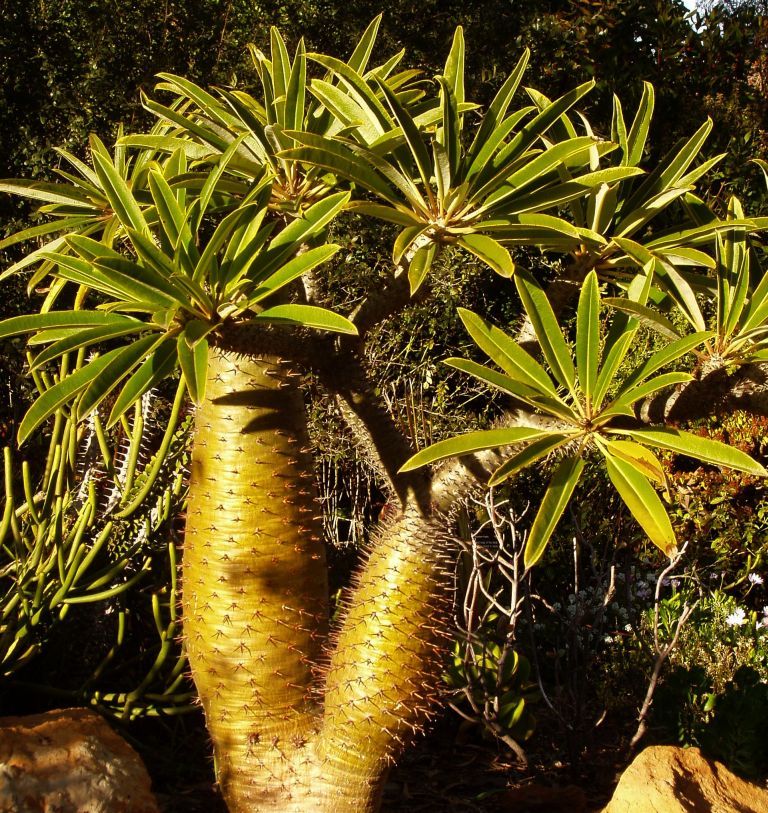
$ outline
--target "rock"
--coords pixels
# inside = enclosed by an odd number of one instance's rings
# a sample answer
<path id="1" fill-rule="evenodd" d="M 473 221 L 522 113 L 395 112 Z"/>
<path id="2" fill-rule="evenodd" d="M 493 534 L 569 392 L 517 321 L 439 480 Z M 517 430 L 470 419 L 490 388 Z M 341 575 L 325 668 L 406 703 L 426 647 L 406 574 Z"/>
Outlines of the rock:
<path id="1" fill-rule="evenodd" d="M 25 717 L 9 717 L 0 719 L 0 813 L 160 813 L 150 790 L 150 778 L 138 755 L 99 715 L 88 709 L 66 709 Z"/>
<path id="2" fill-rule="evenodd" d="M 683 748 L 672 746 L 652 746 L 641 752 L 623 774 L 611 800 L 602 813 L 766 813 L 768 809 L 768 790 L 737 777 L 722 764 L 704 757 L 697 748 Z"/>

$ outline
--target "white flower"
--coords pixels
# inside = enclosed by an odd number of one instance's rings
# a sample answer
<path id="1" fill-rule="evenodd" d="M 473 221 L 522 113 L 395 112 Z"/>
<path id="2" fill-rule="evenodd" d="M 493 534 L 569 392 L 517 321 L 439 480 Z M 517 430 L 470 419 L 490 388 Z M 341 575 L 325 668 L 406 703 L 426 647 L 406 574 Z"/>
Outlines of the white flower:
<path id="1" fill-rule="evenodd" d="M 725 622 L 728 626 L 740 626 L 746 623 L 746 614 L 743 608 L 737 608 L 734 612 L 730 614 L 726 617 Z"/>
<path id="2" fill-rule="evenodd" d="M 748 579 L 751 584 L 756 585 L 762 585 L 764 581 L 762 576 L 757 573 L 752 572 L 748 574 Z"/>
<path id="3" fill-rule="evenodd" d="M 632 633 L 632 625 L 630 624 L 626 624 L 624 628 L 626 632 L 630 633 L 631 631 Z"/>

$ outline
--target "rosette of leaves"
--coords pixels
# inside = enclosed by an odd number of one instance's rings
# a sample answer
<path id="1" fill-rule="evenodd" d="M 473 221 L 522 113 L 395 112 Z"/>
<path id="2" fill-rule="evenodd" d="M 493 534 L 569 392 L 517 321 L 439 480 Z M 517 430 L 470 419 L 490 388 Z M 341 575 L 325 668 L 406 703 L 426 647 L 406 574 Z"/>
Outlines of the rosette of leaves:
<path id="1" fill-rule="evenodd" d="M 653 261 L 655 272 L 651 298 L 658 303 L 665 301 L 678 307 L 696 331 L 704 330 L 705 322 L 697 302 L 697 294 L 707 285 L 706 276 L 717 267 L 711 251 L 717 239 L 735 232 L 743 233 L 765 226 L 764 218 L 745 218 L 743 211 L 722 221 L 694 194 L 695 184 L 723 158 L 723 154 L 702 160 L 702 151 L 713 126 L 709 119 L 692 135 L 682 140 L 647 174 L 619 178 L 593 186 L 581 197 L 568 200 L 565 196 L 559 203 L 567 202 L 572 230 L 562 225 L 555 231 L 538 233 L 541 248 L 570 255 L 571 263 L 583 274 L 594 268 L 600 279 L 626 285 L 641 268 Z M 651 85 L 645 82 L 641 99 L 631 123 L 627 125 L 620 100 L 614 95 L 611 139 L 619 148 L 603 157 L 596 149 L 591 152 L 588 166 L 592 172 L 621 167 L 640 169 L 645 153 L 654 110 L 655 93 Z M 508 245 L 525 245 L 531 240 L 523 224 L 491 224 L 494 236 Z M 554 123 L 546 137 L 562 141 L 576 138 L 580 132 L 567 111 Z M 551 100 L 529 88 L 528 92 L 539 111 L 547 110 Z M 568 166 L 558 169 L 566 190 L 573 179 Z M 581 125 L 587 136 L 593 133 L 587 118 L 581 115 Z"/>
<path id="2" fill-rule="evenodd" d="M 295 132 L 330 138 L 341 131 L 364 144 L 375 142 L 382 133 L 382 128 L 369 126 L 363 120 L 354 125 L 349 121 L 350 109 L 355 106 L 354 91 L 335 81 L 333 75 L 307 80 L 307 52 L 301 39 L 292 60 L 280 31 L 273 27 L 270 32 L 270 55 L 251 44 L 249 48 L 259 80 L 260 93 L 256 95 L 240 89 L 214 88 L 209 91 L 183 77 L 161 73 L 157 90 L 173 93 L 177 99 L 169 106 L 143 96 L 143 106 L 174 131 L 163 135 L 131 135 L 122 139 L 122 144 L 160 150 L 170 154 L 179 149 L 198 164 L 194 173 L 184 176 L 183 183 L 204 183 L 207 163 L 213 162 L 237 140 L 240 144 L 226 167 L 228 189 L 245 194 L 253 177 L 259 177 L 265 166 L 272 178 L 271 207 L 293 215 L 334 190 L 334 181 L 323 169 L 300 164 L 286 157 L 284 152 L 298 145 Z M 426 94 L 412 82 L 419 72 L 415 70 L 395 71 L 402 57 L 402 52 L 381 65 L 368 69 L 381 18 L 380 14 L 368 26 L 347 62 L 318 54 L 309 55 L 316 61 L 335 66 L 342 75 L 376 76 L 405 105 L 412 106 Z M 435 107 L 428 99 L 426 107 Z"/>
<path id="3" fill-rule="evenodd" d="M 365 77 L 338 62 L 318 55 L 312 56 L 334 72 L 355 101 L 346 114 L 348 127 L 357 119 L 381 135 L 375 141 L 364 145 L 342 130 L 333 138 L 306 133 L 290 133 L 302 146 L 284 151 L 280 156 L 324 168 L 356 184 L 358 188 L 378 198 L 378 202 L 357 201 L 349 208 L 402 226 L 393 248 L 393 261 L 399 265 L 406 257 L 411 290 L 415 292 L 423 283 L 441 247 L 451 244 L 470 252 L 501 276 L 510 277 L 514 271 L 514 261 L 496 233 L 514 225 L 520 228 L 522 241 L 538 245 L 540 236 L 564 233 L 570 236 L 582 234 L 580 229 L 554 216 L 539 213 L 582 195 L 597 186 L 642 173 L 633 166 L 620 166 L 579 174 L 594 153 L 604 155 L 618 146 L 590 135 L 569 137 L 557 143 L 541 145 L 544 134 L 593 87 L 593 82 L 583 84 L 538 111 L 533 104 L 508 112 L 528 62 L 527 50 L 490 104 L 468 146 L 464 113 L 471 107 L 465 100 L 463 33 L 458 28 L 442 74 L 435 79 L 439 88 L 438 114 L 415 115 L 376 73 Z M 561 167 L 569 168 L 569 180 L 564 184 L 559 175 Z"/>
<path id="4" fill-rule="evenodd" d="M 768 333 L 768 277 L 762 272 L 758 256 L 750 244 L 750 232 L 765 227 L 768 222 L 766 218 L 745 219 L 740 201 L 734 197 L 729 202 L 727 215 L 714 236 L 715 256 L 712 262 L 712 276 L 695 278 L 697 297 L 692 288 L 679 308 L 684 320 L 697 331 L 711 321 L 714 335 L 705 342 L 700 358 L 701 367 L 708 371 L 725 366 L 733 367 L 766 359 L 766 340 Z M 644 309 L 623 299 L 609 299 L 611 305 L 637 314 L 651 327 L 672 339 L 679 338 L 679 333 L 668 319 L 656 310 Z M 646 248 L 635 245 L 629 249 L 638 262 L 650 262 L 657 256 Z M 711 301 L 713 318 L 707 319 L 707 308 L 702 307 L 702 296 Z"/>
<path id="5" fill-rule="evenodd" d="M 0 337 L 35 333 L 35 345 L 45 345 L 32 359 L 33 372 L 68 353 L 78 351 L 77 367 L 45 390 L 24 417 L 17 434 L 20 443 L 62 406 L 76 402 L 76 413 L 82 417 L 92 412 L 108 396 L 118 390 L 106 426 L 113 426 L 136 400 L 179 367 L 191 397 L 198 403 L 204 398 L 209 343 L 229 327 L 272 323 L 291 324 L 355 333 L 355 328 L 347 319 L 322 308 L 301 304 L 275 303 L 274 295 L 309 270 L 328 260 L 339 248 L 326 244 L 299 253 L 345 205 L 349 194 L 339 192 L 315 204 L 274 236 L 275 222 L 265 220 L 271 188 L 269 178 L 254 186 L 233 210 L 220 219 L 208 236 L 205 219 L 223 169 L 239 147 L 239 139 L 221 157 L 216 171 L 211 172 L 199 195 L 189 201 L 187 188 L 168 184 L 184 157 L 178 151 L 166 165 L 152 163 L 146 168 L 150 205 L 140 203 L 115 164 L 94 152 L 94 162 L 100 167 L 104 193 L 119 225 L 122 251 L 84 234 L 70 233 L 33 254 L 56 281 L 77 286 L 77 306 L 71 310 L 42 312 L 13 318 L 0 323 Z M 87 350 L 106 346 L 118 339 L 121 344 L 86 361 Z"/>
<path id="6" fill-rule="evenodd" d="M 692 381 L 688 372 L 662 370 L 714 336 L 705 330 L 675 340 L 629 371 L 622 367 L 641 322 L 623 311 L 616 313 L 605 336 L 601 330 L 601 299 L 596 271 L 588 273 L 576 309 L 575 354 L 565 338 L 543 289 L 527 272 L 519 271 L 514 278 L 548 370 L 506 333 L 472 311 L 460 310 L 460 316 L 472 339 L 496 366 L 490 367 L 468 359 L 450 358 L 446 363 L 511 396 L 538 419 L 522 425 L 476 431 L 437 443 L 411 457 L 402 470 L 485 449 L 510 447 L 487 483 L 494 487 L 528 467 L 553 455 L 554 469 L 529 534 L 524 559 L 527 568 L 538 562 L 582 475 L 585 454 L 596 451 L 603 459 L 610 479 L 626 506 L 653 543 L 668 555 L 677 546 L 672 526 L 656 488 L 666 489 L 666 476 L 656 450 L 675 452 L 709 463 L 763 476 L 768 472 L 749 456 L 722 443 L 675 428 L 644 425 L 635 415 L 636 405 L 659 390 Z M 650 266 L 630 284 L 628 300 L 644 308 L 652 282 Z"/>
<path id="7" fill-rule="evenodd" d="M 112 205 L 113 189 L 116 183 L 130 190 L 132 195 L 147 205 L 150 199 L 146 190 L 148 167 L 159 154 L 151 149 L 130 152 L 118 143 L 112 155 L 98 136 L 92 134 L 89 139 L 91 166 L 66 150 L 57 149 L 58 154 L 70 167 L 66 170 L 59 168 L 54 170 L 61 180 L 55 181 L 29 181 L 21 179 L 0 180 L 0 192 L 6 192 L 42 203 L 36 212 L 45 217 L 45 222 L 21 230 L 0 241 L 0 250 L 21 242 L 57 235 L 2 272 L 0 281 L 14 274 L 36 267 L 28 282 L 28 289 L 31 293 L 53 269 L 56 262 L 44 256 L 46 252 L 68 252 L 69 248 L 61 233 L 80 234 L 111 245 L 123 234 L 120 217 Z M 61 279 L 52 281 L 42 310 L 50 309 L 66 283 Z M 166 126 L 158 123 L 152 130 L 152 139 L 162 139 Z M 118 128 L 118 140 L 123 131 Z"/>

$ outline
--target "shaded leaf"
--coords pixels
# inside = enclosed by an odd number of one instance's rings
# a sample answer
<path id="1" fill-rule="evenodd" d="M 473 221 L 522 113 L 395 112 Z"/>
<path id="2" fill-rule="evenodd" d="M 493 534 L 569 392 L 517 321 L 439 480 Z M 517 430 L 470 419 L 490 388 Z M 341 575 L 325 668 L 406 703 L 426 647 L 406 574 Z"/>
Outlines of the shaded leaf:
<path id="1" fill-rule="evenodd" d="M 584 461 L 578 456 L 564 458 L 556 467 L 540 505 L 536 517 L 529 533 L 524 554 L 524 564 L 527 569 L 536 564 L 543 554 L 547 544 L 577 484 L 584 467 Z"/>

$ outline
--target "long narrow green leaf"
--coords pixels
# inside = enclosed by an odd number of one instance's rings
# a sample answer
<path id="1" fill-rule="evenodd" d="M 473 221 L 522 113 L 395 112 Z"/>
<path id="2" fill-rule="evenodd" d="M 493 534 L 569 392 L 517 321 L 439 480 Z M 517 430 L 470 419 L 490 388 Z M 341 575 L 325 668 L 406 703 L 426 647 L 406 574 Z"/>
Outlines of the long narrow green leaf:
<path id="1" fill-rule="evenodd" d="M 690 191 L 692 187 L 671 187 L 649 198 L 639 207 L 632 210 L 622 217 L 615 227 L 615 237 L 620 238 L 629 238 L 665 209 L 673 202 L 681 198 Z"/>
<path id="2" fill-rule="evenodd" d="M 185 381 L 191 397 L 196 404 L 200 404 L 204 399 L 206 389 L 209 347 L 207 340 L 203 338 L 191 347 L 184 330 L 178 335 L 176 350 L 177 355 Z"/>
<path id="3" fill-rule="evenodd" d="M 579 382 L 589 404 L 594 393 L 597 376 L 600 347 L 600 299 L 596 271 L 591 271 L 587 276 L 583 284 L 579 299 L 577 311 L 576 344 L 576 360 Z"/>
<path id="4" fill-rule="evenodd" d="M 381 135 L 380 130 L 369 120 L 368 116 L 355 99 L 339 87 L 323 80 L 313 79 L 310 84 L 310 91 L 316 98 L 337 120 L 343 126 L 348 129 L 353 129 L 359 133 L 365 143 L 370 144 L 378 139 Z"/>
<path id="5" fill-rule="evenodd" d="M 649 449 L 633 441 L 621 440 L 609 440 L 605 438 L 601 438 L 599 445 L 605 444 L 611 454 L 628 463 L 644 477 L 662 486 L 667 486 L 667 478 L 663 467 L 657 456 Z"/>
<path id="6" fill-rule="evenodd" d="M 410 210 L 406 210 L 400 206 L 396 207 L 379 204 L 353 201 L 347 206 L 347 210 L 360 214 L 366 215 L 390 222 L 405 227 L 423 227 L 423 223 L 412 214 Z"/>
<path id="7" fill-rule="evenodd" d="M 679 144 L 665 157 L 626 203 L 625 210 L 631 211 L 641 207 L 648 198 L 676 185 L 678 181 L 698 155 L 712 128 L 712 120 L 708 119 L 686 142 Z"/>
<path id="8" fill-rule="evenodd" d="M 545 550 L 546 546 L 572 495 L 584 468 L 584 461 L 578 456 L 566 458 L 559 463 L 553 474 L 541 503 L 528 537 L 524 554 L 524 565 L 528 569 L 538 562 Z"/>
<path id="9" fill-rule="evenodd" d="M 457 102 L 451 87 L 444 77 L 437 76 L 437 80 L 440 85 L 440 105 L 442 112 L 442 127 L 438 130 L 437 139 L 432 145 L 441 144 L 445 149 L 449 162 L 450 171 L 448 181 L 444 185 L 446 192 L 452 185 L 454 180 L 458 177 L 461 158 L 461 121 Z M 445 191 L 440 196 L 445 199 Z"/>
<path id="10" fill-rule="evenodd" d="M 487 166 L 504 140 L 514 129 L 522 118 L 535 108 L 529 106 L 502 121 L 495 130 L 489 133 L 478 147 L 475 153 L 469 153 L 466 159 L 467 169 L 464 174 L 465 180 L 470 180 Z"/>
<path id="11" fill-rule="evenodd" d="M 423 183 L 427 190 L 430 186 L 430 180 L 432 173 L 432 168 L 428 150 L 424 140 L 417 126 L 408 112 L 402 105 L 398 99 L 385 82 L 376 79 L 380 89 L 389 103 L 396 121 L 403 131 L 407 143 L 415 162 Z"/>
<path id="12" fill-rule="evenodd" d="M 625 379 L 620 390 L 619 395 L 623 392 L 667 365 L 672 363 L 701 344 L 714 335 L 710 330 L 685 336 L 672 342 L 661 350 L 654 353 L 651 357 L 638 367 Z"/>
<path id="13" fill-rule="evenodd" d="M 519 380 L 525 385 L 548 395 L 557 396 L 552 382 L 544 369 L 509 336 L 479 315 L 460 307 L 458 313 L 465 327 L 477 345 L 511 377 Z"/>
<path id="14" fill-rule="evenodd" d="M 593 398 L 593 406 L 595 410 L 599 409 L 623 361 L 633 342 L 640 325 L 640 320 L 632 317 L 623 311 L 617 310 L 613 318 L 604 344 L 602 362 L 595 387 Z M 652 274 L 649 269 L 644 269 L 645 273 L 634 278 L 628 287 L 627 294 L 627 299 L 644 305 L 648 297 L 652 280 Z"/>
<path id="15" fill-rule="evenodd" d="M 68 184 L 53 183 L 12 179 L 2 179 L 0 183 L 0 191 L 48 203 L 62 204 L 80 209 L 94 209 L 93 203 L 85 193 Z"/>
<path id="16" fill-rule="evenodd" d="M 203 160 L 217 153 L 210 145 L 198 143 L 189 139 L 166 135 L 147 135 L 129 135 L 121 138 L 120 143 L 125 146 L 144 148 L 164 152 L 171 154 L 177 150 L 181 150 L 190 160 Z"/>
<path id="17" fill-rule="evenodd" d="M 635 317 L 642 323 L 650 327 L 667 338 L 674 340 L 680 338 L 679 334 L 670 320 L 658 312 L 649 307 L 623 297 L 606 297 L 603 301 L 608 305 Z"/>
<path id="18" fill-rule="evenodd" d="M 662 374 L 646 381 L 640 382 L 630 387 L 622 387 L 621 392 L 611 404 L 611 408 L 620 405 L 631 405 L 650 396 L 654 393 L 677 384 L 690 382 L 694 377 L 689 373 L 680 371 L 675 371 Z"/>
<path id="19" fill-rule="evenodd" d="M 643 174 L 641 169 L 629 167 L 610 167 L 605 169 L 587 173 L 562 183 L 553 186 L 549 186 L 537 191 L 525 190 L 519 195 L 513 195 L 503 200 L 503 210 L 510 215 L 514 215 L 531 211 L 540 211 L 572 201 L 585 195 L 593 188 L 602 184 L 609 184 Z"/>
<path id="20" fill-rule="evenodd" d="M 414 254 L 409 264 L 408 271 L 408 276 L 411 296 L 413 296 L 419 289 L 428 275 L 438 250 L 438 244 L 434 242 L 430 242 L 425 246 L 420 247 Z"/>
<path id="21" fill-rule="evenodd" d="M 10 318 L 0 322 L 0 338 L 40 331 L 45 329 L 60 328 L 123 327 L 131 328 L 137 325 L 137 320 L 126 316 L 105 313 L 97 311 L 86 311 L 72 310 L 70 311 L 55 311 L 25 315 Z"/>
<path id="22" fill-rule="evenodd" d="M 632 259 L 643 267 L 656 260 L 653 264 L 654 274 L 656 278 L 680 308 L 683 313 L 696 330 L 701 331 L 705 329 L 705 323 L 695 293 L 688 282 L 672 265 L 661 258 L 651 248 L 651 244 L 642 245 L 632 240 L 616 237 L 613 242 Z"/>
<path id="23" fill-rule="evenodd" d="M 682 430 L 670 428 L 646 428 L 641 429 L 622 430 L 621 434 L 627 435 L 638 442 L 682 454 L 707 463 L 730 468 L 758 476 L 768 476 L 768 471 L 760 464 L 743 452 L 727 444 Z M 617 432 L 620 430 L 608 430 Z"/>
<path id="24" fill-rule="evenodd" d="M 507 480 L 520 471 L 545 457 L 558 448 L 574 440 L 574 434 L 568 435 L 560 433 L 548 434 L 544 437 L 536 439 L 519 452 L 500 465 L 494 472 L 488 482 L 488 486 L 495 486 Z"/>
<path id="25" fill-rule="evenodd" d="M 503 166 L 497 176 L 503 176 L 505 184 L 515 190 L 521 190 L 545 176 L 554 169 L 566 161 L 577 160 L 587 160 L 591 149 L 596 145 L 592 137 L 577 137 L 548 147 L 545 151 L 528 161 L 523 166 L 511 173 L 507 172 Z M 479 198 L 490 192 L 495 179 L 492 179 L 476 193 Z M 493 203 L 492 197 L 485 204 Z"/>
<path id="26" fill-rule="evenodd" d="M 147 355 L 152 353 L 162 340 L 162 336 L 155 334 L 138 339 L 127 346 L 122 347 L 106 367 L 89 383 L 77 405 L 78 420 L 91 413 L 101 402 Z"/>
<path id="27" fill-rule="evenodd" d="M 107 428 L 114 426 L 125 412 L 140 398 L 147 392 L 172 374 L 178 362 L 176 339 L 170 337 L 164 339 L 125 383 L 116 399 L 109 416 Z"/>
<path id="28" fill-rule="evenodd" d="M 33 239 L 59 231 L 70 231 L 77 230 L 79 227 L 93 222 L 92 216 L 81 216 L 79 217 L 69 217 L 55 220 L 24 229 L 11 235 L 0 241 L 0 250 L 27 240 Z"/>
<path id="29" fill-rule="evenodd" d="M 614 92 L 613 97 L 612 119 L 611 128 L 611 140 L 618 143 L 623 156 L 622 163 L 626 163 L 629 151 L 628 146 L 626 125 L 623 113 L 623 109 L 619 98 Z"/>
<path id="30" fill-rule="evenodd" d="M 146 328 L 145 322 L 133 319 L 133 324 L 112 326 L 101 326 L 77 330 L 72 332 L 56 341 L 36 356 L 30 366 L 30 371 L 38 369 L 49 362 L 65 353 L 113 339 L 140 332 Z"/>
<path id="31" fill-rule="evenodd" d="M 350 192 L 340 192 L 329 196 L 314 204 L 305 211 L 300 218 L 293 220 L 290 224 L 280 231 L 270 244 L 270 248 L 274 248 L 300 242 L 321 232 L 323 228 L 335 218 L 348 202 L 350 197 Z"/>
<path id="32" fill-rule="evenodd" d="M 219 223 L 206 244 L 194 270 L 193 279 L 198 280 L 216 278 L 216 271 L 218 267 L 217 256 L 224 246 L 230 239 L 236 230 L 257 216 L 259 208 L 258 203 L 253 202 L 241 206 L 226 215 Z"/>
<path id="33" fill-rule="evenodd" d="M 676 539 L 668 516 L 657 493 L 647 479 L 633 465 L 613 455 L 604 446 L 602 450 L 605 457 L 609 477 L 620 496 L 651 541 L 669 556 L 676 547 Z"/>
<path id="34" fill-rule="evenodd" d="M 196 221 L 191 229 L 194 233 L 198 232 L 203 219 L 211 199 L 216 190 L 216 185 L 226 170 L 229 164 L 235 156 L 247 134 L 243 133 L 232 141 L 217 161 L 216 166 L 212 168 L 202 189 L 200 195 Z"/>
<path id="35" fill-rule="evenodd" d="M 505 118 L 506 112 L 519 85 L 528 63 L 530 56 L 530 50 L 526 48 L 514 69 L 506 79 L 494 98 L 482 120 L 481 125 L 467 153 L 467 164 L 472 165 L 480 152 L 484 147 Z"/>
<path id="36" fill-rule="evenodd" d="M 306 58 L 303 37 L 298 44 L 286 91 L 285 118 L 284 128 L 289 129 L 301 129 L 304 119 L 304 113 L 306 89 Z"/>
<path id="37" fill-rule="evenodd" d="M 349 67 L 357 73 L 362 74 L 366 69 L 377 35 L 383 14 L 379 14 L 370 22 L 360 39 L 348 61 Z"/>
<path id="38" fill-rule="evenodd" d="M 627 138 L 627 147 L 622 159 L 622 165 L 637 166 L 642 159 L 654 109 L 655 95 L 653 86 L 649 82 L 644 82 L 642 96 Z"/>
<path id="39" fill-rule="evenodd" d="M 144 216 L 127 183 L 119 174 L 112 163 L 106 159 L 98 152 L 92 151 L 94 166 L 111 207 L 123 225 L 129 226 L 139 232 L 146 232 L 148 228 Z"/>
<path id="40" fill-rule="evenodd" d="M 153 169 L 148 172 L 148 184 L 160 222 L 167 240 L 167 248 L 173 252 L 179 245 L 184 247 L 185 269 L 191 276 L 194 270 L 193 263 L 199 259 L 198 253 L 193 243 L 192 234 L 186 215 L 179 203 L 175 193 L 163 175 L 158 171 Z"/>
<path id="41" fill-rule="evenodd" d="M 92 266 L 93 271 L 101 272 L 112 287 L 120 292 L 127 298 L 158 303 L 158 309 L 163 306 L 167 307 L 175 304 L 188 305 L 187 300 L 172 282 L 153 269 L 147 266 L 143 266 L 124 258 L 117 259 L 105 257 L 93 261 Z"/>
<path id="42" fill-rule="evenodd" d="M 293 304 L 285 304 L 269 308 L 255 316 L 253 320 L 304 327 L 308 327 L 351 335 L 357 335 L 357 328 L 353 323 L 344 317 L 327 309 L 313 306 Z"/>
<path id="43" fill-rule="evenodd" d="M 457 243 L 487 265 L 500 276 L 510 279 L 515 271 L 515 266 L 509 251 L 497 241 L 485 235 L 475 233 L 463 235 L 457 239 Z"/>
<path id="44" fill-rule="evenodd" d="M 547 296 L 536 280 L 526 270 L 518 269 L 515 278 L 516 286 L 545 358 L 549 367 L 559 384 L 575 394 L 576 373 L 570 349 L 566 343 Z"/>
<path id="45" fill-rule="evenodd" d="M 295 279 L 327 261 L 339 251 L 340 246 L 336 244 L 327 244 L 302 253 L 288 262 L 272 275 L 260 282 L 259 286 L 249 295 L 249 303 L 253 305 L 288 284 Z"/>
<path id="46" fill-rule="evenodd" d="M 315 53 L 308 53 L 307 57 L 335 73 L 357 102 L 365 113 L 368 121 L 382 135 L 391 128 L 391 119 L 385 108 L 368 83 L 359 73 L 342 61 L 326 55 Z M 378 79 L 378 76 L 374 75 L 373 79 Z"/>
<path id="47" fill-rule="evenodd" d="M 392 188 L 362 159 L 347 147 L 337 141 L 314 134 L 290 132 L 289 135 L 306 146 L 281 151 L 280 157 L 289 160 L 308 163 L 325 168 L 375 194 L 394 205 L 399 201 Z M 403 191 L 403 181 L 397 186 Z M 410 187 L 404 185 L 410 194 Z"/>
<path id="48" fill-rule="evenodd" d="M 522 127 L 520 131 L 497 157 L 496 162 L 505 163 L 515 159 L 520 156 L 539 138 L 569 109 L 580 99 L 594 87 L 594 80 L 581 85 L 565 94 L 536 115 L 532 120 Z M 478 189 L 485 183 L 488 177 L 496 171 L 490 166 L 487 171 L 480 174 L 475 185 Z"/>
<path id="49" fill-rule="evenodd" d="M 529 441 L 539 438 L 547 432 L 539 428 L 525 427 L 510 427 L 506 428 L 474 431 L 436 443 L 422 450 L 407 460 L 399 470 L 401 472 L 411 471 L 422 466 L 452 457 L 462 456 L 476 452 Z"/>
<path id="50" fill-rule="evenodd" d="M 458 104 L 464 102 L 465 97 L 464 82 L 464 69 L 465 47 L 463 32 L 463 28 L 459 25 L 455 30 L 451 48 L 447 57 L 443 72 L 449 88 Z"/>
<path id="51" fill-rule="evenodd" d="M 452 357 L 444 360 L 444 364 L 472 376 L 480 381 L 498 389 L 527 404 L 535 410 L 547 413 L 569 423 L 576 425 L 577 421 L 573 411 L 565 404 L 554 397 L 542 395 L 539 391 L 517 380 L 470 360 Z"/>
<path id="52" fill-rule="evenodd" d="M 43 392 L 26 413 L 19 427 L 17 435 L 19 446 L 23 443 L 41 423 L 72 400 L 83 389 L 103 370 L 107 367 L 124 348 L 118 348 L 102 356 L 97 358 L 78 370 L 68 375 L 59 382 Z"/>

